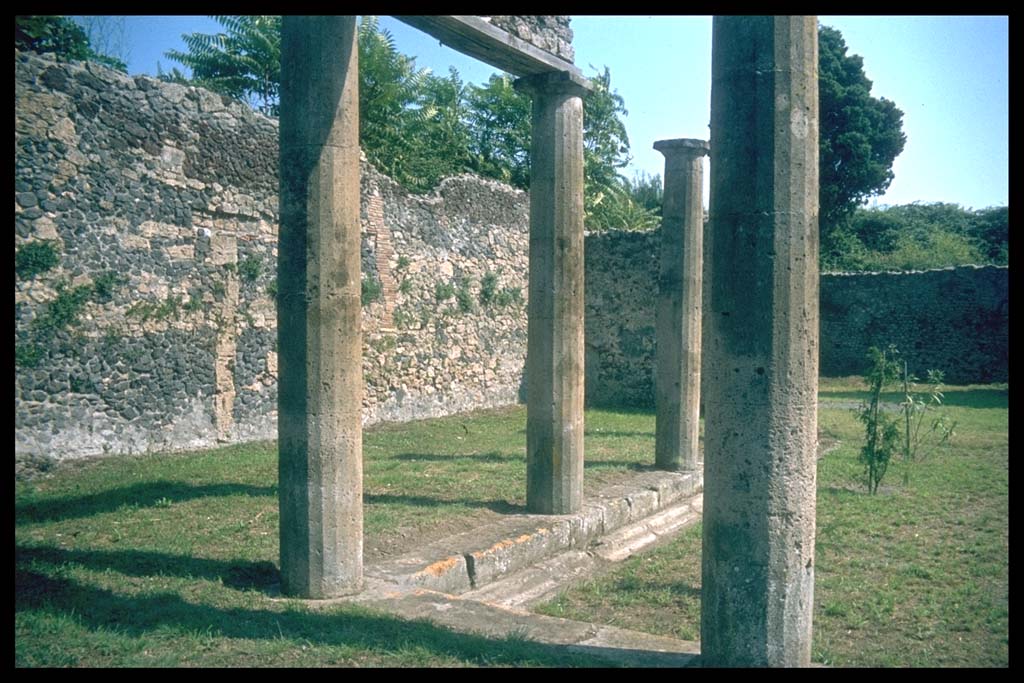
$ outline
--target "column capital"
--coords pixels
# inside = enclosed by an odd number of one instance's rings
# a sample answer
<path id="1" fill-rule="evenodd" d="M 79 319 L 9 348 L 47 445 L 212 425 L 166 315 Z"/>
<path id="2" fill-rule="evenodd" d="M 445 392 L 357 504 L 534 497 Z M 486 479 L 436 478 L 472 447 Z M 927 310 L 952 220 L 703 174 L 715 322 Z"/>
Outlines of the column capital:
<path id="1" fill-rule="evenodd" d="M 593 86 L 589 80 L 575 73 L 569 72 L 549 72 L 520 78 L 514 82 L 514 87 L 517 91 L 526 93 L 530 95 L 545 94 L 564 94 L 582 97 L 588 92 L 593 90 Z"/>
<path id="2" fill-rule="evenodd" d="M 701 157 L 710 153 L 710 144 L 708 141 L 699 139 L 680 138 L 678 139 L 669 139 L 656 141 L 653 145 L 653 148 L 669 158 L 679 155 L 684 155 L 690 157 Z"/>

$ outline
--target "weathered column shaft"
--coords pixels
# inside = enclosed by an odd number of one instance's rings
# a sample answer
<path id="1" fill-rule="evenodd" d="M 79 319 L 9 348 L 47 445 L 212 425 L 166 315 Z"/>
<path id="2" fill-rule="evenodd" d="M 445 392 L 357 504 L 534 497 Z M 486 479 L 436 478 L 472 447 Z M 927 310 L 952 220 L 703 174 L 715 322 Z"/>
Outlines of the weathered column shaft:
<path id="1" fill-rule="evenodd" d="M 713 24 L 710 227 L 704 248 L 711 261 L 704 339 L 705 404 L 702 623 L 702 660 L 712 666 L 806 666 L 810 662 L 814 569 L 818 348 L 818 155 L 817 23 L 815 17 L 715 17 Z"/>
<path id="2" fill-rule="evenodd" d="M 584 319 L 583 161 L 582 100 L 583 89 L 565 74 L 549 74 L 518 80 L 517 87 L 533 95 L 531 156 L 528 339 L 526 370 L 527 419 L 527 504 L 529 511 L 544 514 L 566 514 L 581 510 L 583 493 Z"/>
<path id="3" fill-rule="evenodd" d="M 695 471 L 698 465 L 700 397 L 703 245 L 703 156 L 708 152 L 708 143 L 702 140 L 676 139 L 655 142 L 654 147 L 666 156 L 661 235 L 660 272 L 656 324 L 656 428 L 655 461 L 658 468 L 673 471 Z"/>
<path id="4" fill-rule="evenodd" d="M 315 17 L 285 16 L 282 27 L 280 146 L 280 219 L 278 268 L 279 460 L 280 542 L 282 589 L 286 594 L 312 598 L 326 598 L 360 590 L 362 579 L 362 448 L 361 439 L 362 365 L 360 286 L 360 211 L 358 89 L 355 17 Z"/>

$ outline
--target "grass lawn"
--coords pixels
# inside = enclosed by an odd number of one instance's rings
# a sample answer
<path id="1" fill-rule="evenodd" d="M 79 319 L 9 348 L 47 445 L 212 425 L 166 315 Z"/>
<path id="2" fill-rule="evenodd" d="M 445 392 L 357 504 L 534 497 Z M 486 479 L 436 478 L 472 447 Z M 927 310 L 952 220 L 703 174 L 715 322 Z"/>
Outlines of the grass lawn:
<path id="1" fill-rule="evenodd" d="M 498 640 L 475 637 L 350 606 L 311 611 L 300 601 L 272 600 L 263 589 L 277 580 L 278 538 L 276 451 L 271 443 L 195 453 L 98 460 L 58 469 L 50 476 L 16 484 L 16 561 L 15 662 L 17 666 L 565 666 L 602 663 L 518 638 Z M 862 429 L 849 409 L 822 409 L 820 427 L 842 445 L 819 462 L 815 660 L 838 665 L 1008 665 L 1008 390 L 1005 386 L 950 389 L 946 401 L 959 423 L 954 441 L 914 467 L 903 487 L 901 464 L 893 465 L 876 497 L 864 493 L 856 460 Z M 517 408 L 368 429 L 364 437 L 366 560 L 384 557 L 504 512 L 522 511 L 525 503 L 525 410 Z M 542 611 L 690 639 L 699 638 L 700 545 L 698 528 L 668 546 L 628 561 L 615 573 L 563 596 Z M 653 461 L 654 415 L 589 410 L 586 416 L 587 482 L 613 479 Z M 863 394 L 855 383 L 822 382 L 822 401 L 850 402 Z"/>
<path id="2" fill-rule="evenodd" d="M 95 460 L 58 469 L 54 475 L 16 484 L 16 570 L 15 661 L 18 666 L 358 666 L 567 665 L 599 662 L 517 639 L 496 641 L 457 634 L 423 623 L 413 623 L 347 606 L 311 613 L 298 601 L 272 601 L 262 588 L 277 580 L 278 546 L 277 458 L 275 444 L 255 444 L 194 453 Z M 516 408 L 368 429 L 364 436 L 365 529 L 367 562 L 456 531 L 500 513 L 525 510 L 525 408 Z M 653 461 L 653 415 L 595 411 L 587 414 L 587 482 L 612 478 Z"/>
<path id="3" fill-rule="evenodd" d="M 829 403 L 846 406 L 867 396 L 862 383 L 855 379 L 821 380 L 819 424 L 823 434 L 840 440 L 839 447 L 819 460 L 813 661 L 839 666 L 1008 666 L 1008 385 L 953 387 L 945 391 L 945 408 L 958 425 L 951 444 L 930 449 L 925 458 L 906 469 L 900 461 L 892 464 L 876 496 L 868 496 L 857 456 L 863 441 L 863 427 L 849 408 L 827 408 Z M 698 525 L 663 547 L 626 561 L 612 573 L 579 586 L 538 609 L 541 613 L 597 622 L 685 639 L 700 639 L 701 530 Z M 898 403 L 902 396 L 890 393 L 885 399 Z"/>

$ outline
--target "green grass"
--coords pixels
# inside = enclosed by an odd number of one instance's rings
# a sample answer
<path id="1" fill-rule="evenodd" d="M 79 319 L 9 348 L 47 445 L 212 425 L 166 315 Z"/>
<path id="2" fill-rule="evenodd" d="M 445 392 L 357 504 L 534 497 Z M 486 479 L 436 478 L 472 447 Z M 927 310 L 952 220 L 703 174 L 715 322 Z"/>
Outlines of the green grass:
<path id="1" fill-rule="evenodd" d="M 839 448 L 819 460 L 813 661 L 839 666 L 1008 666 L 1008 385 L 950 387 L 945 391 L 947 411 L 959 423 L 951 445 L 931 448 L 924 458 L 910 465 L 908 485 L 902 485 L 904 462 L 893 462 L 876 496 L 868 496 L 856 455 L 863 441 L 863 428 L 851 409 L 822 408 L 818 422 L 824 435 L 840 440 Z M 609 575 L 584 583 L 537 609 L 540 613 L 601 623 L 685 639 L 699 639 L 701 568 L 701 531 L 698 525 L 667 545 L 627 561 Z M 859 402 L 867 395 L 859 379 L 821 381 L 821 402 Z M 900 394 L 890 394 L 888 400 L 900 402 Z"/>
<path id="2" fill-rule="evenodd" d="M 255 444 L 195 453 L 98 460 L 57 470 L 54 475 L 16 484 L 16 578 L 15 661 L 17 666 L 562 666 L 599 663 L 519 638 L 486 639 L 346 605 L 313 611 L 300 601 L 271 599 L 266 588 L 278 580 L 277 456 L 275 444 Z M 819 426 L 841 446 L 820 461 L 814 660 L 841 666 L 1008 665 L 1008 386 L 991 386 L 948 389 L 947 403 L 958 426 L 954 441 L 913 466 L 907 487 L 902 485 L 902 463 L 893 464 L 876 497 L 865 494 L 856 458 L 863 432 L 851 409 L 822 409 Z M 463 528 L 475 519 L 525 509 L 525 410 L 520 407 L 369 429 L 364 435 L 365 521 L 368 555 L 389 553 Z M 687 639 L 699 639 L 700 587 L 700 527 L 664 547 L 626 562 L 619 571 L 565 595 L 542 611 Z M 588 411 L 586 418 L 586 486 L 647 467 L 653 459 L 654 416 L 643 412 Z M 864 388 L 855 380 L 822 380 L 823 402 L 859 402 Z"/>
<path id="3" fill-rule="evenodd" d="M 277 446 L 265 443 L 195 453 L 102 459 L 58 469 L 54 476 L 16 483 L 16 572 L 15 659 L 17 666 L 538 666 L 604 664 L 604 660 L 566 656 L 562 650 L 514 638 L 496 640 L 462 635 L 421 622 L 410 622 L 349 606 L 311 612 L 299 601 L 271 600 L 266 588 L 277 581 L 278 549 Z M 475 517 L 525 510 L 525 409 L 516 408 L 368 429 L 364 438 L 365 530 L 368 548 L 384 552 L 464 529 Z M 596 412 L 588 414 L 588 483 L 613 477 L 653 459 L 653 416 Z"/>

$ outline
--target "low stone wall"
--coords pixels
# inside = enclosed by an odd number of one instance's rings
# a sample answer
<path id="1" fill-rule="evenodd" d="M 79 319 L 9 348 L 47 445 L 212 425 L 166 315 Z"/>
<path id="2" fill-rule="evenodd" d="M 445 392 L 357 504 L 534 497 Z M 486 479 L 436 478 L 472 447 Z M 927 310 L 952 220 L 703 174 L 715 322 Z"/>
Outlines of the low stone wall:
<path id="1" fill-rule="evenodd" d="M 911 372 L 924 379 L 929 368 L 942 370 L 948 383 L 1008 382 L 1008 268 L 993 266 L 966 266 L 909 273 L 826 274 L 821 279 L 821 374 L 828 376 L 860 375 L 865 369 L 867 348 L 895 345 L 908 361 Z"/>
<path id="2" fill-rule="evenodd" d="M 585 247 L 585 283 L 586 405 L 591 406 L 651 407 L 654 403 L 654 364 L 657 285 L 659 272 L 659 231 L 646 232 L 609 232 L 588 235 Z"/>
<path id="3" fill-rule="evenodd" d="M 824 376 L 861 375 L 866 369 L 868 348 L 895 345 L 907 361 L 911 372 L 923 379 L 930 368 L 944 371 L 946 383 L 1008 382 L 1008 268 L 995 266 L 965 266 L 917 272 L 894 273 L 822 274 L 820 280 L 820 374 Z M 586 247 L 587 345 L 587 404 L 653 408 L 658 232 L 645 233 L 613 233 L 589 236 Z M 705 287 L 711 274 L 704 270 Z"/>

